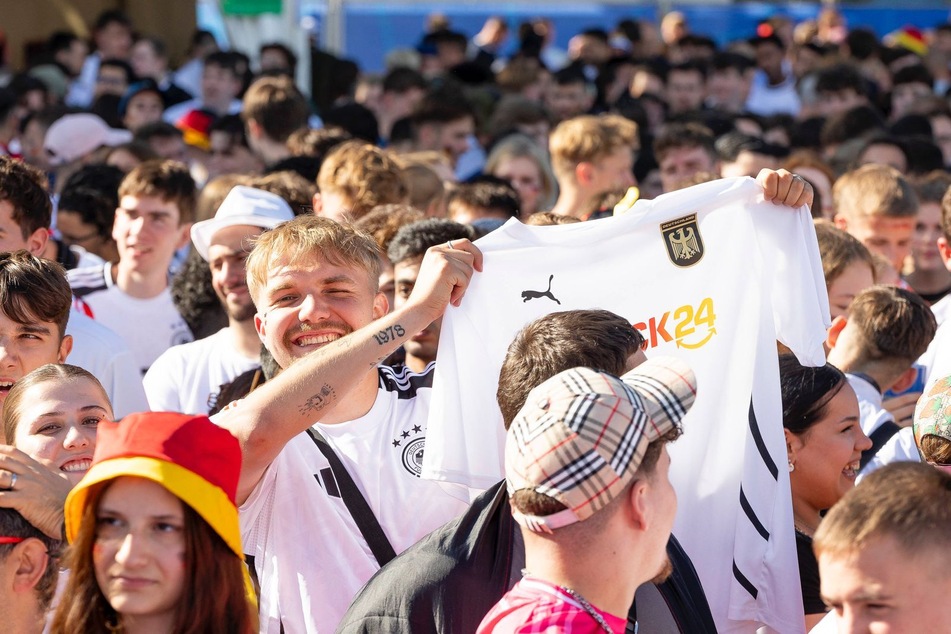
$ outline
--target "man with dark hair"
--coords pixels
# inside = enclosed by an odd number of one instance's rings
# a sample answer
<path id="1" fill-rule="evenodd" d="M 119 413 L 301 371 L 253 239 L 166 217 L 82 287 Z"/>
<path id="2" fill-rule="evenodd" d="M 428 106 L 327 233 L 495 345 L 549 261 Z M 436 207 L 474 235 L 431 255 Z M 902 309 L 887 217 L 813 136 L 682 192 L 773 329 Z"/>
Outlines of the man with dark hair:
<path id="1" fill-rule="evenodd" d="M 856 66 L 846 63 L 842 63 L 822 68 L 816 72 L 815 92 L 816 96 L 816 113 L 821 116 L 828 117 L 847 111 L 859 106 L 868 105 L 868 84 Z"/>
<path id="2" fill-rule="evenodd" d="M 755 177 L 763 169 L 776 169 L 780 166 L 780 162 L 788 156 L 788 150 L 780 146 L 765 142 L 760 138 L 734 131 L 721 136 L 716 140 L 715 145 L 721 165 L 719 174 L 723 177 L 748 176 Z"/>
<path id="3" fill-rule="evenodd" d="M 670 67 L 667 73 L 665 89 L 666 100 L 669 107 L 669 114 L 674 115 L 696 111 L 702 108 L 706 94 L 705 87 L 707 76 L 706 66 L 699 62 L 693 61 L 686 61 Z"/>
<path id="4" fill-rule="evenodd" d="M 170 123 L 163 121 L 144 125 L 135 131 L 134 141 L 144 142 L 162 159 L 188 162 L 187 151 L 182 131 Z"/>
<path id="5" fill-rule="evenodd" d="M 934 76 L 924 65 L 917 64 L 901 68 L 894 73 L 892 81 L 891 104 L 891 111 L 888 119 L 893 122 L 914 111 L 915 106 L 925 100 L 934 96 Z"/>
<path id="6" fill-rule="evenodd" d="M 492 176 L 483 176 L 473 182 L 461 184 L 450 192 L 447 202 L 447 216 L 458 223 L 469 224 L 483 218 L 504 221 L 519 215 L 519 199 L 517 191 L 506 181 Z"/>
<path id="7" fill-rule="evenodd" d="M 243 99 L 242 116 L 247 132 L 248 144 L 257 156 L 268 166 L 291 156 L 286 142 L 290 135 L 296 131 L 307 127 L 310 109 L 306 99 L 297 88 L 290 77 L 263 77 L 254 82 L 247 91 Z"/>
<path id="8" fill-rule="evenodd" d="M 663 131 L 654 141 L 653 150 L 660 169 L 660 174 L 664 192 L 667 193 L 683 187 L 685 183 L 690 184 L 691 179 L 702 173 L 708 173 L 719 177 L 720 165 L 712 132 L 703 125 L 695 123 L 685 123 L 666 126 Z"/>
<path id="9" fill-rule="evenodd" d="M 292 50 L 280 42 L 271 42 L 260 45 L 259 54 L 259 66 L 262 74 L 272 75 L 281 75 L 292 79 L 295 77 L 297 65 L 297 57 Z"/>
<path id="10" fill-rule="evenodd" d="M 96 51 L 85 59 L 79 76 L 72 84 L 65 100 L 67 105 L 83 108 L 87 108 L 92 104 L 95 86 L 101 61 L 107 59 L 127 60 L 131 49 L 133 28 L 131 21 L 127 15 L 120 10 L 104 10 L 98 17 L 93 29 L 93 39 Z"/>
<path id="11" fill-rule="evenodd" d="M 244 123 L 239 115 L 226 115 L 213 122 L 209 129 L 210 155 L 207 164 L 209 179 L 225 174 L 256 174 L 261 173 L 264 167 L 264 163 L 252 150 L 248 142 Z"/>
<path id="12" fill-rule="evenodd" d="M 173 124 L 193 110 L 205 110 L 217 116 L 240 113 L 243 104 L 238 98 L 243 88 L 244 74 L 247 70 L 247 66 L 242 55 L 234 52 L 218 52 L 210 53 L 205 59 L 202 73 L 200 97 L 180 103 L 167 109 L 163 116 L 164 120 Z"/>
<path id="13" fill-rule="evenodd" d="M 755 67 L 753 60 L 739 53 L 724 51 L 715 54 L 711 61 L 706 87 L 706 105 L 717 110 L 730 113 L 739 113 L 745 111 L 746 106 L 753 80 Z"/>
<path id="14" fill-rule="evenodd" d="M 401 227 L 388 246 L 387 255 L 393 266 L 394 274 L 394 308 L 399 308 L 405 303 L 414 289 L 424 254 L 431 247 L 449 243 L 453 240 L 474 239 L 475 235 L 471 227 L 446 219 L 427 219 Z M 436 358 L 441 322 L 440 317 L 404 343 L 403 348 L 405 355 L 403 364 L 415 373 L 422 373 Z"/>
<path id="15" fill-rule="evenodd" d="M 785 66 L 785 44 L 776 34 L 771 35 L 755 37 L 749 41 L 754 50 L 757 68 L 747 105 L 749 111 L 759 115 L 770 115 L 784 113 L 796 116 L 800 109 L 800 102 L 796 89 L 794 76 Z"/>
<path id="16" fill-rule="evenodd" d="M 428 86 L 428 82 L 422 74 L 415 70 L 404 67 L 398 67 L 391 69 L 382 79 L 382 92 L 378 101 L 369 104 L 377 118 L 380 137 L 385 140 L 389 140 L 392 128 L 394 122 L 404 117 L 411 115 L 425 96 Z"/>
<path id="17" fill-rule="evenodd" d="M 175 83 L 169 68 L 169 60 L 167 47 L 164 41 L 156 37 L 142 37 L 133 45 L 129 61 L 138 79 L 152 79 L 158 87 L 165 107 L 169 107 L 192 99 L 191 95 Z"/>
<path id="18" fill-rule="evenodd" d="M 420 104 L 412 115 L 413 143 L 415 151 L 432 150 L 444 153 L 455 167 L 460 156 L 470 149 L 470 139 L 475 133 L 475 118 L 473 109 L 462 95 L 442 95 L 434 92 L 427 96 Z"/>
<path id="19" fill-rule="evenodd" d="M 596 95 L 595 87 L 592 82 L 588 80 L 581 68 L 576 66 L 570 66 L 553 73 L 552 79 L 544 96 L 544 104 L 551 114 L 552 123 L 556 124 L 560 122 L 589 112 L 593 106 Z"/>
<path id="20" fill-rule="evenodd" d="M 28 634 L 38 634 L 44 630 L 44 625 L 56 587 L 59 575 L 58 556 L 61 543 L 52 539 L 27 521 L 16 510 L 0 507 L 0 533 L 6 542 L 0 544 L 0 615 L 6 631 Z"/>

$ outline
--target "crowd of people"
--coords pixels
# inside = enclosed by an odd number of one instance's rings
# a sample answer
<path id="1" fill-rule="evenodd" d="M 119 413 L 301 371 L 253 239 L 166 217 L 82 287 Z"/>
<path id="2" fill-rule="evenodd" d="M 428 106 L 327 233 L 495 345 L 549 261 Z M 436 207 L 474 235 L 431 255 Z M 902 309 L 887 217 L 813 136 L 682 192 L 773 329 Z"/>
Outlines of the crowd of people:
<path id="1" fill-rule="evenodd" d="M 16 632 L 616 632 L 944 632 L 949 621 L 951 520 L 951 221 L 951 24 L 897 29 L 884 40 L 828 7 L 801 24 L 777 14 L 740 42 L 719 43 L 679 13 L 581 30 L 560 50 L 545 18 L 513 25 L 493 16 L 471 37 L 434 14 L 413 49 L 391 51 L 380 76 L 316 50 L 312 86 L 295 85 L 296 53 L 277 41 L 255 51 L 223 50 L 209 33 L 198 31 L 179 67 L 161 37 L 143 36 L 122 11 L 104 11 L 93 24 L 91 41 L 60 31 L 28 66 L 0 77 L 0 479 L 0 589 L 7 627 Z M 675 475 L 696 421 L 719 423 L 710 393 L 731 390 L 743 411 L 742 441 L 708 428 L 704 451 L 744 466 L 735 481 L 713 473 L 691 483 Z M 641 313 L 642 290 L 674 286 L 664 269 L 706 271 L 683 288 L 710 296 L 655 318 Z M 499 452 L 498 472 L 452 471 L 450 435 Z M 446 394 L 476 393 L 475 382 L 498 390 L 475 427 L 447 415 Z M 717 544 L 763 538 L 747 558 L 722 567 L 694 538 L 705 529 Z M 725 345 L 728 329 L 751 328 L 739 309 L 770 314 L 768 336 Z M 720 279 L 714 251 L 741 254 L 749 279 Z M 579 274 L 587 291 L 627 296 L 580 301 L 556 263 Z M 640 275 L 603 264 L 636 243 Z M 702 280 L 752 289 L 727 306 Z M 774 487 L 750 487 L 754 461 Z M 500 298 L 476 318 L 458 308 Z M 814 309 L 782 301 L 815 296 Z M 633 305 L 631 315 L 602 308 Z"/>

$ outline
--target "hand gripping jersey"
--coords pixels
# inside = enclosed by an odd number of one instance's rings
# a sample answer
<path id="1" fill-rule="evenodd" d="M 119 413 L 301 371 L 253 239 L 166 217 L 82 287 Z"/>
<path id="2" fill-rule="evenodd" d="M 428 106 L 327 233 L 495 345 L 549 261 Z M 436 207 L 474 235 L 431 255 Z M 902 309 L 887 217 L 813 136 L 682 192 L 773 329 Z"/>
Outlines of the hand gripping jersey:
<path id="1" fill-rule="evenodd" d="M 637 204 L 625 215 L 593 222 L 534 228 L 513 221 L 477 242 L 484 255 L 484 272 L 474 275 L 461 307 L 448 309 L 443 324 L 422 476 L 485 489 L 503 475 L 504 430 L 495 398 L 499 370 L 509 343 L 524 324 L 556 310 L 603 308 L 625 316 L 647 338 L 647 355 L 677 355 L 688 361 L 698 376 L 697 401 L 684 422 L 684 436 L 671 446 L 671 477 L 679 497 L 679 512 L 674 530 L 701 577 L 719 632 L 753 632 L 760 623 L 784 633 L 804 631 L 779 388 L 776 340 L 790 347 L 804 365 L 824 364 L 823 343 L 829 308 L 812 220 L 805 208 L 796 211 L 764 202 L 760 188 L 750 177 L 715 181 Z"/>

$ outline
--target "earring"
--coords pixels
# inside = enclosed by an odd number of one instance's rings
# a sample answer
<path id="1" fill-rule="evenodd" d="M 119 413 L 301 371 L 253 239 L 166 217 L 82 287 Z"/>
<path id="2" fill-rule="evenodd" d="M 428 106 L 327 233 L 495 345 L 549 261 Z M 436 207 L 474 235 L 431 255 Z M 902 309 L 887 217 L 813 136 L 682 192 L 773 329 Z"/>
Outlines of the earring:
<path id="1" fill-rule="evenodd" d="M 791 460 L 789 461 L 788 462 L 788 470 L 791 474 L 795 469 L 795 465 Z"/>

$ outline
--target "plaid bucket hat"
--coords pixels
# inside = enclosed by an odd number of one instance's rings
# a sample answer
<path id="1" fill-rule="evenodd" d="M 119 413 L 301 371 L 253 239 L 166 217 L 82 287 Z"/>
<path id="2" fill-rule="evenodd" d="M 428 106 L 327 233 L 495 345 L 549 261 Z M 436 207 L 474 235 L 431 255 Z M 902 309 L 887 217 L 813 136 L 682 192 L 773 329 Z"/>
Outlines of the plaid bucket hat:
<path id="1" fill-rule="evenodd" d="M 695 400 L 696 380 L 693 372 L 685 362 L 672 357 L 659 357 L 645 362 L 621 378 L 587 368 L 576 368 L 559 373 L 532 390 L 508 432 L 505 450 L 505 469 L 508 494 L 528 490 L 549 496 L 565 505 L 567 509 L 548 516 L 528 516 L 513 508 L 513 515 L 520 524 L 535 532 L 547 532 L 586 519 L 608 504 L 634 479 L 649 444 L 677 428 Z"/>

